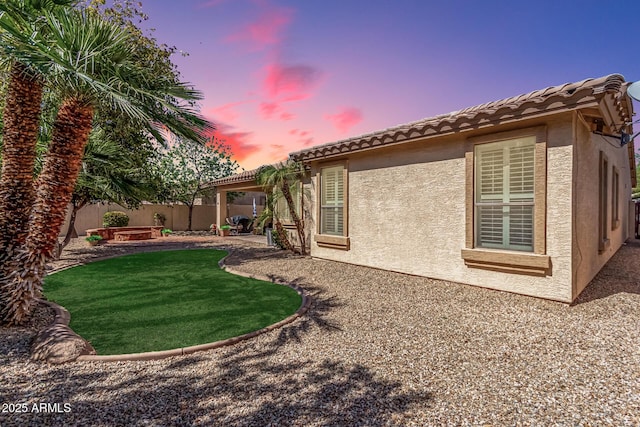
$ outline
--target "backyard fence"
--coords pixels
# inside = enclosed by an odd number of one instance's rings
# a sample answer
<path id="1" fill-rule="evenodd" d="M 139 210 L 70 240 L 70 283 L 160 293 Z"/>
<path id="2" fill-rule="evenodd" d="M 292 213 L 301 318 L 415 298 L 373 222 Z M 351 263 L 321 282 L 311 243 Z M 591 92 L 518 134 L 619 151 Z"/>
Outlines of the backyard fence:
<path id="1" fill-rule="evenodd" d="M 115 204 L 90 204 L 78 211 L 75 223 L 75 234 L 81 236 L 86 234 L 86 230 L 102 227 L 104 213 L 111 211 L 123 211 L 129 216 L 129 226 L 149 226 L 154 225 L 154 213 L 163 214 L 165 218 L 164 226 L 175 231 L 185 231 L 188 226 L 188 206 L 181 205 L 142 204 L 139 209 L 128 209 Z M 192 225 L 191 229 L 195 231 L 202 230 L 209 230 L 210 225 L 216 222 L 216 205 L 197 205 L 193 206 Z M 252 205 L 237 204 L 228 204 L 229 216 L 239 215 L 252 216 L 253 210 Z M 66 234 L 69 222 L 70 210 L 69 208 L 61 231 L 62 235 Z M 258 214 L 262 211 L 262 207 L 258 207 Z"/>

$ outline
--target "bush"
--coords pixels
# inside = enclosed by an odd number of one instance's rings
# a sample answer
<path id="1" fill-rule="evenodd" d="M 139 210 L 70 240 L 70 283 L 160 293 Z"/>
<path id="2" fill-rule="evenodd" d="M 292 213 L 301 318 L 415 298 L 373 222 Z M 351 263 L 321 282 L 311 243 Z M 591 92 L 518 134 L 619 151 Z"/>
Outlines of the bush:
<path id="1" fill-rule="evenodd" d="M 85 240 L 89 242 L 94 241 L 99 241 L 103 240 L 103 237 L 99 235 L 92 235 L 85 238 Z"/>
<path id="2" fill-rule="evenodd" d="M 128 225 L 129 221 L 129 217 L 124 212 L 116 211 L 106 212 L 103 217 L 103 227 L 124 227 Z"/>
<path id="3" fill-rule="evenodd" d="M 280 239 L 280 237 L 277 231 L 277 230 L 274 229 L 271 231 L 274 244 L 279 248 L 284 250 L 286 247 Z"/>
<path id="4" fill-rule="evenodd" d="M 164 226 L 166 220 L 166 216 L 164 214 L 157 212 L 155 212 L 153 217 L 154 219 L 154 225 L 157 226 Z"/>

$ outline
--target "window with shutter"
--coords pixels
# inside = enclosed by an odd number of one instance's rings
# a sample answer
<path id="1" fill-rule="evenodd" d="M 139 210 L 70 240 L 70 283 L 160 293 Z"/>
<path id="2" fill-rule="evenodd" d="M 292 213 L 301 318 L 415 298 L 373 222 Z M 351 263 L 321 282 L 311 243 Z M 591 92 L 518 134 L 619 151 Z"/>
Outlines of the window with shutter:
<path id="1" fill-rule="evenodd" d="M 551 258 L 546 253 L 547 130 L 545 126 L 533 127 L 471 137 L 467 141 L 465 149 L 465 221 L 465 247 L 460 251 L 467 267 L 522 274 L 551 275 Z"/>
<path id="2" fill-rule="evenodd" d="M 476 184 L 475 199 L 475 246 L 482 248 L 493 248 L 526 251 L 533 252 L 534 214 L 534 171 L 535 137 L 522 138 L 484 144 L 478 144 L 475 148 L 475 180 Z"/>
<path id="3" fill-rule="evenodd" d="M 608 159 L 606 155 L 603 151 L 600 151 L 599 158 L 599 225 L 598 230 L 599 234 L 598 249 L 600 253 L 604 252 L 609 246 L 609 239 L 608 204 Z"/>
<path id="4" fill-rule="evenodd" d="M 344 167 L 340 165 L 321 169 L 321 185 L 320 228 L 320 233 L 324 234 L 342 236 L 344 231 L 343 227 L 344 219 Z"/>
<path id="5" fill-rule="evenodd" d="M 611 229 L 613 230 L 617 228 L 620 224 L 619 211 L 619 174 L 617 168 L 613 167 L 612 180 L 612 218 Z"/>

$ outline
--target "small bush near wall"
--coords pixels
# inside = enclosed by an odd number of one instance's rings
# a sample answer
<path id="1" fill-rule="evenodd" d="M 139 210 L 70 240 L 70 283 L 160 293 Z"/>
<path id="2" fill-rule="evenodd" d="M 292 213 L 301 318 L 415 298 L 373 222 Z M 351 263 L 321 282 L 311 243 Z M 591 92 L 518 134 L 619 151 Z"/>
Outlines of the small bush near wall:
<path id="1" fill-rule="evenodd" d="M 113 211 L 107 212 L 103 215 L 103 227 L 124 227 L 128 225 L 129 219 L 128 215 L 123 212 L 119 211 Z"/>
<path id="2" fill-rule="evenodd" d="M 277 247 L 284 250 L 286 248 L 282 241 L 281 241 L 276 229 L 275 231 L 275 229 L 271 231 L 272 235 L 273 241 L 276 247 Z"/>

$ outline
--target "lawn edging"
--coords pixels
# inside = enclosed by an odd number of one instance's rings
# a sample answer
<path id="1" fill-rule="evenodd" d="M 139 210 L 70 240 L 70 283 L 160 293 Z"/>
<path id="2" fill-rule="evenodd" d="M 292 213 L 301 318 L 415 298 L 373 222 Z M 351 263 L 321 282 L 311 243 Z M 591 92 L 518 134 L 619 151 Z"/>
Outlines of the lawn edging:
<path id="1" fill-rule="evenodd" d="M 133 361 L 156 360 L 177 356 L 186 355 L 201 351 L 211 350 L 235 344 L 282 327 L 292 322 L 306 313 L 311 306 L 311 299 L 301 287 L 281 280 L 275 281 L 266 276 L 249 274 L 230 268 L 224 264 L 225 260 L 233 254 L 233 250 L 227 248 L 227 254 L 217 263 L 221 269 L 235 275 L 265 281 L 292 288 L 302 297 L 301 305 L 295 313 L 278 322 L 258 330 L 249 333 L 219 341 L 174 349 L 158 351 L 115 355 L 97 355 L 89 343 L 74 332 L 68 326 L 70 319 L 70 314 L 65 308 L 49 301 L 42 300 L 42 302 L 52 307 L 56 313 L 55 318 L 51 325 L 44 330 L 39 335 L 52 328 L 62 328 L 69 331 L 74 336 L 83 340 L 91 349 L 85 350 L 75 358 L 51 363 L 61 363 L 73 361 Z M 32 358 L 36 348 L 32 346 Z M 89 354 L 92 349 L 94 354 Z M 56 271 L 57 272 L 67 268 L 64 268 Z"/>

